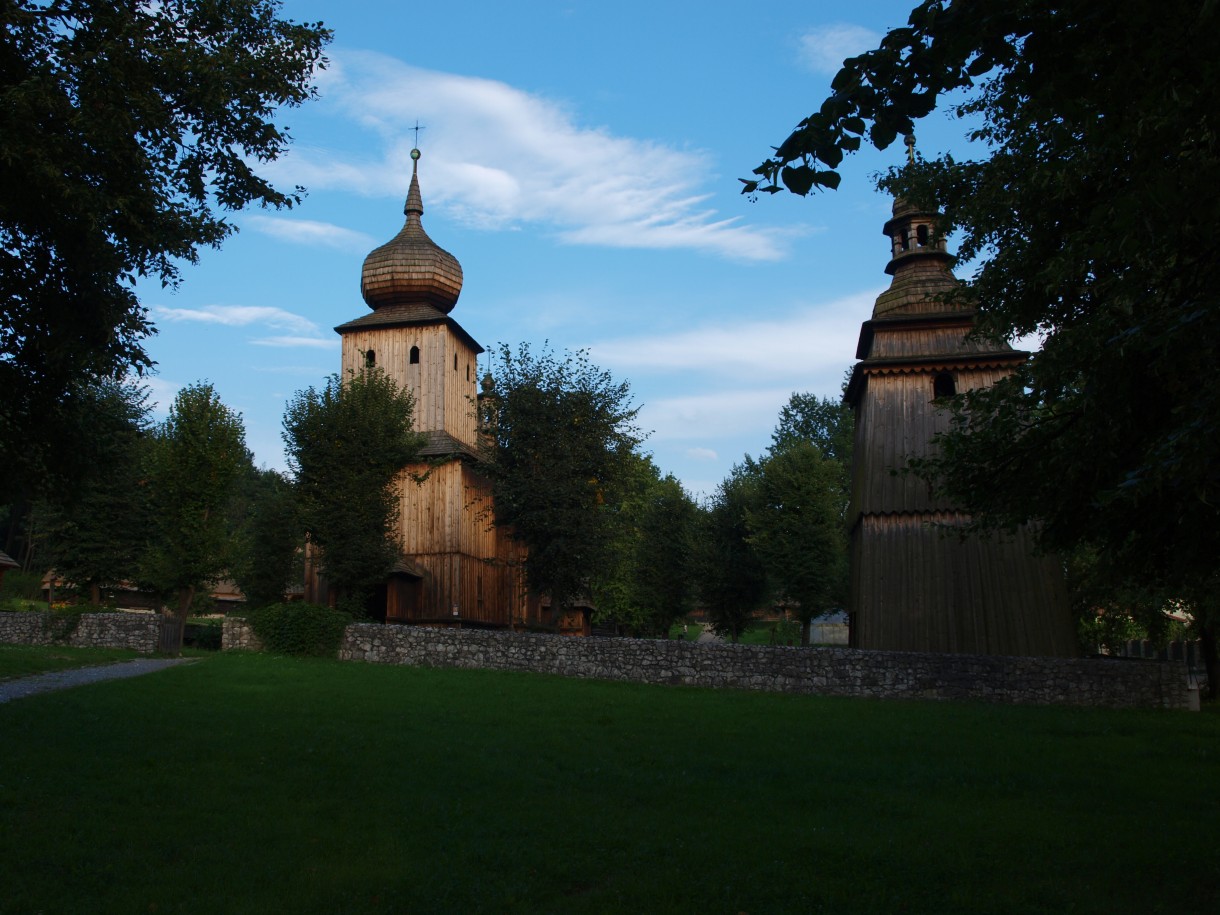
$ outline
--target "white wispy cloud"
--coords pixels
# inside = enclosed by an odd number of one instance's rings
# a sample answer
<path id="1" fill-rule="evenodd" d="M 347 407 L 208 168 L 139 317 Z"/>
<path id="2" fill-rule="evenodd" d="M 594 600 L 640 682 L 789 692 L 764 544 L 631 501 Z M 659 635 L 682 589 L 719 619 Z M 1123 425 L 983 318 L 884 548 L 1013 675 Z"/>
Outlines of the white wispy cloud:
<path id="1" fill-rule="evenodd" d="M 298 146 L 272 166 L 285 181 L 318 189 L 338 188 L 368 195 L 405 196 L 411 172 L 408 150 L 414 144 L 408 127 L 418 119 L 426 123 L 424 204 L 441 206 L 471 225 L 498 230 L 529 222 L 548 228 L 564 243 L 637 248 L 691 249 L 743 261 L 773 261 L 785 256 L 790 235 L 723 216 L 708 205 L 709 187 L 718 179 L 709 154 L 616 134 L 605 128 L 586 126 L 563 104 L 497 81 L 421 69 L 372 51 L 336 54 L 322 84 L 323 101 L 313 109 L 353 120 L 380 137 L 379 152 L 362 157 L 314 146 Z"/>
<path id="2" fill-rule="evenodd" d="M 199 308 L 173 308 L 155 305 L 152 310 L 155 319 L 166 322 L 193 322 L 235 327 L 256 327 L 260 329 L 280 330 L 288 333 L 250 339 L 250 344 L 273 347 L 322 348 L 330 349 L 338 346 L 337 339 L 323 335 L 317 324 L 308 318 L 274 306 L 241 306 L 212 305 Z"/>
<path id="3" fill-rule="evenodd" d="M 339 349 L 340 341 L 337 337 L 329 338 L 285 335 L 267 337 L 254 339 L 249 341 L 254 345 L 283 348 L 298 348 Z"/>
<path id="4" fill-rule="evenodd" d="M 596 342 L 588 348 L 596 361 L 623 373 L 707 372 L 735 378 L 770 379 L 807 375 L 811 366 L 841 366 L 854 351 L 862 315 L 868 315 L 879 290 L 869 290 L 828 303 L 798 309 L 783 318 L 710 325 L 663 336 L 646 335 Z"/>
<path id="5" fill-rule="evenodd" d="M 152 312 L 157 319 L 173 322 L 198 322 L 240 327 L 258 325 L 280 329 L 304 332 L 317 330 L 317 324 L 306 318 L 275 306 L 244 306 L 211 305 L 198 308 L 173 308 L 155 305 Z"/>
<path id="6" fill-rule="evenodd" d="M 716 451 L 705 447 L 692 447 L 685 450 L 687 456 L 695 460 L 706 461 L 717 461 L 719 457 Z"/>
<path id="7" fill-rule="evenodd" d="M 638 419 L 640 427 L 653 430 L 650 441 L 696 440 L 704 442 L 724 437 L 737 437 L 748 432 L 761 441 L 767 439 L 780 409 L 790 398 L 793 388 L 784 386 L 744 390 L 724 389 L 702 394 L 652 400 L 642 405 Z M 716 452 L 702 444 L 703 457 Z"/>
<path id="8" fill-rule="evenodd" d="M 833 75 L 841 69 L 844 60 L 877 47 L 882 38 L 880 34 L 861 26 L 847 23 L 833 23 L 808 30 L 799 38 L 799 59 L 803 65 L 814 72 Z"/>
<path id="9" fill-rule="evenodd" d="M 326 222 L 261 215 L 255 215 L 245 219 L 245 225 L 257 231 L 290 243 L 334 248 L 342 251 L 366 252 L 377 243 L 372 236 Z"/>

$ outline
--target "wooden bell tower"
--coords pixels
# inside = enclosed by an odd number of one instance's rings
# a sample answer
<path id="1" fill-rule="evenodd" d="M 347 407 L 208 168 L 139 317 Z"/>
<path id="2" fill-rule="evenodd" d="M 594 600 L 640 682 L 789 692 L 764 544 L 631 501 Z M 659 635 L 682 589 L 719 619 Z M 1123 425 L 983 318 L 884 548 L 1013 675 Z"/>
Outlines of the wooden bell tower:
<path id="1" fill-rule="evenodd" d="M 450 315 L 462 290 L 463 274 L 457 258 L 433 242 L 422 227 L 423 206 L 418 177 L 419 149 L 412 149 L 413 171 L 404 211 L 406 221 L 398 235 L 369 254 L 362 267 L 361 292 L 372 312 L 334 328 L 342 336 L 342 377 L 375 365 L 415 397 L 414 427 L 427 438 L 418 463 L 409 466 L 399 475 L 400 533 L 405 548 L 387 581 L 379 589 L 371 615 L 384 620 L 450 626 L 508 626 L 523 617 L 525 597 L 518 566 L 520 549 L 505 532 L 492 526 L 490 486 L 477 470 L 478 425 L 476 405 L 478 386 L 477 357 L 485 350 Z"/>
<path id="2" fill-rule="evenodd" d="M 890 288 L 877 299 L 871 319 L 862 324 L 854 369 L 844 398 L 855 410 L 856 430 L 848 520 L 851 542 L 851 642 L 854 648 L 1028 656 L 1073 656 L 1077 652 L 1061 569 L 1052 558 L 1035 556 L 1027 531 L 1008 538 L 960 537 L 969 516 L 952 505 L 932 497 L 924 481 L 901 471 L 909 458 L 930 454 L 934 435 L 948 427 L 948 411 L 938 399 L 997 382 L 1029 356 L 1008 346 L 969 337 L 976 323 L 973 306 L 945 303 L 940 296 L 959 284 L 950 271 L 954 261 L 938 232 L 938 215 L 897 200 L 884 229 L 892 254 L 885 271 L 893 277 Z"/>

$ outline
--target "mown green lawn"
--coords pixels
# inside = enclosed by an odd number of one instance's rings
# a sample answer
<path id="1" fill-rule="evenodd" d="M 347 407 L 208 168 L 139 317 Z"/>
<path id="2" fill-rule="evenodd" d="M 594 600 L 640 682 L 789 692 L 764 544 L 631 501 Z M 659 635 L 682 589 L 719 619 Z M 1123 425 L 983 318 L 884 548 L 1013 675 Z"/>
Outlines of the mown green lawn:
<path id="1" fill-rule="evenodd" d="M 228 653 L 148 676 L 0 704 L 0 912 L 331 912 L 1064 913 L 1212 913 L 1220 893 L 1220 863 L 1213 836 L 1220 809 L 1220 715 L 846 700 L 571 680 L 527 674 L 411 669 Z"/>
<path id="2" fill-rule="evenodd" d="M 32 646 L 0 644 L 0 681 L 47 672 L 104 664 L 141 657 L 141 653 L 123 649 L 95 648 L 81 648 L 62 646 Z"/>

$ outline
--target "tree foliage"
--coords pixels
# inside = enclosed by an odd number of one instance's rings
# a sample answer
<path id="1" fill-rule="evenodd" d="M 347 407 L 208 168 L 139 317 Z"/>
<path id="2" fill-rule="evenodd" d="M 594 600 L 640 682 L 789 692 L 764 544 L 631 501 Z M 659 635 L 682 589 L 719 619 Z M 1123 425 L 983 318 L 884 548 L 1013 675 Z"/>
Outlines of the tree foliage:
<path id="1" fill-rule="evenodd" d="M 599 620 L 614 622 L 634 636 L 666 636 L 673 622 L 693 609 L 695 578 L 694 558 L 700 509 L 674 476 L 662 475 L 649 456 L 634 457 L 635 472 L 631 475 L 619 505 L 614 511 L 613 533 L 607 559 L 592 577 L 591 586 Z"/>
<path id="2" fill-rule="evenodd" d="M 150 431 L 145 389 L 137 385 L 106 382 L 86 387 L 81 393 L 82 412 L 89 417 L 87 432 L 77 440 L 76 447 L 88 458 L 73 481 L 48 491 L 36 509 L 40 538 L 44 546 L 38 559 L 97 604 L 102 588 L 137 579 L 144 550 L 150 538 L 149 491 L 145 477 Z"/>
<path id="3" fill-rule="evenodd" d="M 339 593 L 344 608 L 360 617 L 375 585 L 387 575 L 404 550 L 399 531 L 399 496 L 396 482 L 404 467 L 416 459 L 424 438 L 411 430 L 415 405 L 411 391 L 401 388 L 380 367 L 370 366 L 345 378 L 332 374 L 322 389 L 309 388 L 295 395 L 285 412 L 283 436 L 298 498 L 300 517 L 317 556 L 319 570 Z"/>
<path id="4" fill-rule="evenodd" d="M 244 595 L 247 607 L 258 608 L 283 601 L 287 590 L 303 580 L 303 557 L 304 529 L 299 519 L 295 493 L 291 481 L 276 470 L 250 468 L 239 483 L 237 501 L 233 508 L 234 552 L 230 573 Z"/>
<path id="5" fill-rule="evenodd" d="M 972 135 L 984 152 L 980 159 L 960 162 L 946 155 L 888 174 L 881 186 L 920 205 L 941 205 L 948 224 L 959 230 L 961 254 L 980 266 L 960 293 L 977 305 L 982 332 L 1000 338 L 1037 332 L 1042 348 L 1011 379 L 960 398 L 938 456 L 919 468 L 949 496 L 972 510 L 979 525 L 1007 528 L 1035 520 L 1043 548 L 1068 552 L 1081 548 L 1094 552 L 1113 588 L 1175 594 L 1192 606 L 1215 683 L 1216 593 L 1220 593 L 1220 387 L 1210 381 L 1220 326 L 1215 235 L 1220 219 L 1220 197 L 1213 188 L 1220 159 L 1220 6 L 1195 0 L 1090 2 L 1086 0 L 1017 0 L 1002 5 L 971 0 L 926 0 L 873 51 L 847 61 L 832 83 L 833 93 L 757 168 L 745 191 L 807 191 L 837 185 L 839 162 L 865 138 L 882 149 L 955 89 L 964 95 L 956 112 L 981 119 Z"/>
<path id="6" fill-rule="evenodd" d="M 750 511 L 757 506 L 759 497 L 757 463 L 748 458 L 743 465 L 736 465 L 711 498 L 702 519 L 697 560 L 701 599 L 705 607 L 709 626 L 716 634 L 736 642 L 759 610 L 770 600 L 771 590 L 765 567 L 752 538 L 748 520 Z"/>
<path id="7" fill-rule="evenodd" d="M 845 522 L 846 469 L 838 462 L 825 456 L 817 445 L 807 439 L 796 439 L 769 454 L 756 467 L 755 500 L 746 506 L 746 523 L 751 541 L 776 594 L 783 601 L 795 604 L 802 630 L 801 643 L 808 645 L 811 619 L 845 604 L 848 574 Z"/>
<path id="8" fill-rule="evenodd" d="M 200 383 L 181 389 L 172 404 L 166 421 L 154 431 L 148 469 L 152 521 L 148 546 L 143 556 L 141 577 L 143 582 L 162 595 L 177 594 L 176 613 L 180 634 L 198 589 L 220 578 L 229 568 L 231 536 L 227 509 L 240 476 L 252 464 L 240 415 L 224 405 L 210 384 Z"/>
<path id="9" fill-rule="evenodd" d="M 255 168 L 280 156 L 291 138 L 274 120 L 280 110 L 308 100 L 329 32 L 318 24 L 301 25 L 279 19 L 277 0 L 122 2 L 111 0 L 0 0 L 0 391 L 0 459 L 8 486 L 31 486 L 54 470 L 69 475 L 58 463 L 71 429 L 60 424 L 62 397 L 83 379 L 120 378 L 129 370 L 143 371 L 151 365 L 141 341 L 153 329 L 132 288 L 139 277 L 152 277 L 171 285 L 179 279 L 180 262 L 194 262 L 201 246 L 218 246 L 235 228 L 222 214 L 249 205 L 290 207 L 300 194 L 275 189 Z"/>
<path id="10" fill-rule="evenodd" d="M 794 443 L 805 442 L 815 444 L 825 457 L 836 462 L 849 472 L 854 438 L 854 416 L 852 410 L 839 398 L 825 398 L 809 393 L 794 392 L 781 409 L 776 427 L 772 436 L 771 452 L 775 453 Z"/>
<path id="11" fill-rule="evenodd" d="M 614 511 L 621 502 L 630 473 L 632 453 L 642 438 L 633 423 L 638 410 L 632 406 L 629 386 L 591 364 L 585 351 L 559 356 L 548 349 L 536 356 L 525 343 L 515 351 L 503 344 L 491 369 L 494 385 L 492 396 L 484 399 L 487 436 L 483 465 L 493 488 L 495 523 L 506 526 L 529 550 L 524 566 L 527 583 L 533 593 L 550 595 L 553 607 L 564 608 L 589 591 L 591 579 L 607 560 L 614 535 Z"/>

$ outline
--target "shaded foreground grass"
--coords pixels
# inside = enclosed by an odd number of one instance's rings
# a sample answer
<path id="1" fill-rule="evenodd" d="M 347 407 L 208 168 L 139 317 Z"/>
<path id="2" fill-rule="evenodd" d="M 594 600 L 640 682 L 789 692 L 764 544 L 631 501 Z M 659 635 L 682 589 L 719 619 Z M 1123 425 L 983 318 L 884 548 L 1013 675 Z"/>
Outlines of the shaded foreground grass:
<path id="1" fill-rule="evenodd" d="M 0 644 L 0 681 L 42 673 L 110 663 L 145 656 L 133 650 L 104 648 L 56 646 L 33 646 Z"/>
<path id="2" fill-rule="evenodd" d="M 1220 716 L 841 700 L 595 682 L 481 671 L 434 671 L 227 653 L 150 676 L 26 699 L 0 706 L 0 905 L 3 911 L 188 912 L 962 912 L 1210 912 L 1220 894 L 1220 867 L 1211 838 L 1219 810 Z"/>

